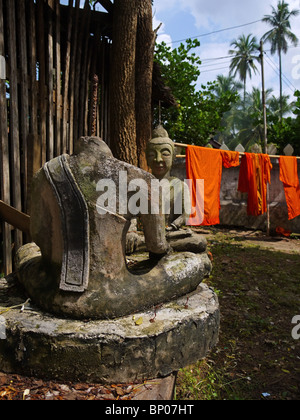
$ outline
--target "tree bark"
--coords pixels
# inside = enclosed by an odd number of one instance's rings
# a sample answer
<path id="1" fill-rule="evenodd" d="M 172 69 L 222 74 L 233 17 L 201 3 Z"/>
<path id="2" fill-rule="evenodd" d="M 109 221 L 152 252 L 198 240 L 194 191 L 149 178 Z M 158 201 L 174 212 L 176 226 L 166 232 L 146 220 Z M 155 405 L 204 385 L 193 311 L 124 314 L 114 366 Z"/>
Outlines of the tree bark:
<path id="1" fill-rule="evenodd" d="M 137 36 L 136 41 L 136 122 L 137 147 L 138 163 L 139 167 L 146 170 L 147 164 L 145 151 L 147 143 L 151 138 L 152 130 L 152 89 L 153 67 L 155 39 L 155 34 L 152 28 L 152 4 L 151 0 L 137 0 L 138 6 Z"/>
<path id="2" fill-rule="evenodd" d="M 136 135 L 135 91 L 136 47 L 137 19 L 138 13 L 137 0 L 115 0 L 114 7 L 113 41 L 112 52 L 110 99 L 111 131 L 111 146 L 114 156 L 118 159 L 137 166 L 138 162 L 137 152 Z"/>

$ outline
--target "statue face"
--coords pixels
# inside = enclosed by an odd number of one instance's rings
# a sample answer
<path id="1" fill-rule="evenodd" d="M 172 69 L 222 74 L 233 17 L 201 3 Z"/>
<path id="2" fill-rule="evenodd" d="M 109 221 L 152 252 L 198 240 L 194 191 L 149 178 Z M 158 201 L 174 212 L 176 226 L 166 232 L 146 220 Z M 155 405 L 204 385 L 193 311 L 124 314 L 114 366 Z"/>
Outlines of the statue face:
<path id="1" fill-rule="evenodd" d="M 153 175 L 160 180 L 169 176 L 172 167 L 173 161 L 173 154 L 174 152 L 172 146 L 166 143 L 164 144 L 158 144 L 152 143 L 148 146 L 147 155 L 147 161 L 149 166 L 152 170 Z"/>

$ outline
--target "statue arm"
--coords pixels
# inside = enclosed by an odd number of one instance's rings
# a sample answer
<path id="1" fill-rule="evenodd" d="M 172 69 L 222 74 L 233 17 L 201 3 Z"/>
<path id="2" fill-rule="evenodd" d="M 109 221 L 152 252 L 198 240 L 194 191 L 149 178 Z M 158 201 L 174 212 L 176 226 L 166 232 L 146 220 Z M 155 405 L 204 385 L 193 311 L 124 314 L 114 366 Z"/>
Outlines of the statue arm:
<path id="1" fill-rule="evenodd" d="M 166 229 L 168 232 L 172 231 L 176 231 L 180 229 L 181 227 L 186 225 L 190 217 L 191 211 L 191 202 L 189 189 L 188 185 L 184 182 L 180 181 L 180 187 L 178 191 L 178 198 L 181 202 L 182 214 L 178 215 L 170 224 L 170 226 Z M 175 198 L 174 205 L 176 200 Z"/>
<path id="2" fill-rule="evenodd" d="M 148 251 L 153 254 L 164 255 L 170 251 L 170 247 L 166 239 L 164 221 L 164 217 L 160 215 L 153 215 L 150 214 L 146 215 L 141 215 L 141 219 L 143 224 L 144 230 L 145 240 Z"/>

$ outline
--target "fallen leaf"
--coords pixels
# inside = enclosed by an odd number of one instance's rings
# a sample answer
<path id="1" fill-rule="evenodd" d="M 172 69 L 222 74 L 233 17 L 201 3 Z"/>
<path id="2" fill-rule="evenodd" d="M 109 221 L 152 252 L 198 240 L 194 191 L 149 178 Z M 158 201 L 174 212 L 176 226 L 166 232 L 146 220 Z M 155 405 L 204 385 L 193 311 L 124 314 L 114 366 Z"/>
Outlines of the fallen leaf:
<path id="1" fill-rule="evenodd" d="M 136 326 L 139 326 L 143 324 L 143 319 L 141 316 L 135 323 Z"/>
<path id="2" fill-rule="evenodd" d="M 124 396 L 125 393 L 122 388 L 118 387 L 115 389 L 115 390 L 118 396 Z"/>
<path id="3" fill-rule="evenodd" d="M 7 376 L 4 374 L 0 373 L 0 386 L 2 386 L 7 383 Z"/>

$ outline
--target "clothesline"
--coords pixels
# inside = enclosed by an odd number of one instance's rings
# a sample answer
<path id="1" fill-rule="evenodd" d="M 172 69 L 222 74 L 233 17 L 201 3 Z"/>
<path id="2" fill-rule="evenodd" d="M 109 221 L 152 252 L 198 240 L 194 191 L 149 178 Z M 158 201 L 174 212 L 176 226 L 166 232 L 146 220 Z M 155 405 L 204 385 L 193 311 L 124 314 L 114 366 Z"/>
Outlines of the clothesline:
<path id="1" fill-rule="evenodd" d="M 289 221 L 300 215 L 300 186 L 298 174 L 298 166 L 296 157 L 268 155 L 261 153 L 246 153 L 235 151 L 211 149 L 179 144 L 175 143 L 176 146 L 187 147 L 186 166 L 186 171 L 187 179 L 193 180 L 191 192 L 191 197 L 192 207 L 195 211 L 190 219 L 189 224 L 193 226 L 204 225 L 214 225 L 220 223 L 219 212 L 221 207 L 220 200 L 220 193 L 223 167 L 228 168 L 240 166 L 238 190 L 243 193 L 248 193 L 248 205 L 247 207 L 248 215 L 259 216 L 267 213 L 267 232 L 270 233 L 270 193 L 269 186 L 271 182 L 271 171 L 273 167 L 269 158 L 275 158 L 279 161 L 280 171 L 280 179 L 284 185 L 285 192 L 288 209 Z M 198 189 L 198 180 L 204 180 L 206 187 L 199 196 Z M 240 155 L 244 155 L 240 163 Z"/>
<path id="2" fill-rule="evenodd" d="M 190 146 L 190 145 L 187 144 L 175 143 L 175 146 L 178 147 L 186 148 Z M 270 158 L 278 159 L 281 157 L 278 155 L 269 155 Z M 178 155 L 175 157 L 180 158 L 184 158 L 187 156 L 185 155 Z M 245 155 L 245 152 L 239 152 L 240 155 L 243 156 Z M 296 157 L 297 160 L 300 160 L 300 157 Z"/>

